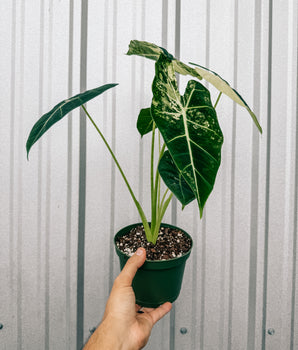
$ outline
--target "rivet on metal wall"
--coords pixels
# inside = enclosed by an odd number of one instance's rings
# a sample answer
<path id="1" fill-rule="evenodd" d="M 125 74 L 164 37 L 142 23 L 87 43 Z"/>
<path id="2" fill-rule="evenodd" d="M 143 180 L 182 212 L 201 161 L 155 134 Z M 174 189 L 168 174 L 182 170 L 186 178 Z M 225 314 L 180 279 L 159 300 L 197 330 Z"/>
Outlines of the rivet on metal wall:
<path id="1" fill-rule="evenodd" d="M 184 335 L 185 334 L 187 333 L 187 328 L 183 327 L 180 329 L 180 333 Z"/>
<path id="2" fill-rule="evenodd" d="M 274 335 L 275 333 L 275 329 L 271 328 L 269 328 L 267 332 L 268 332 L 269 335 Z"/>
<path id="3" fill-rule="evenodd" d="M 2 323 L 0 323 L 0 330 L 4 328 L 2 327 L 4 327 Z"/>

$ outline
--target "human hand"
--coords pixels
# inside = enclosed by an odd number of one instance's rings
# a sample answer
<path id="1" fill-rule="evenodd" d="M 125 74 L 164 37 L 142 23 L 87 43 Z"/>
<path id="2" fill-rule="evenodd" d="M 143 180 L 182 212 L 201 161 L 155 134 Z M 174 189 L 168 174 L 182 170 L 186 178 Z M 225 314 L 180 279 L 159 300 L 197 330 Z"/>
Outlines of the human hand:
<path id="1" fill-rule="evenodd" d="M 155 309 L 142 307 L 142 313 L 138 313 L 141 307 L 135 304 L 135 295 L 131 286 L 134 277 L 137 271 L 143 264 L 146 258 L 146 250 L 140 247 L 135 254 L 129 259 L 121 272 L 115 280 L 113 287 L 108 300 L 102 322 L 93 334 L 84 348 L 84 350 L 119 350 L 138 350 L 144 347 L 148 341 L 152 329 L 155 323 L 171 310 L 172 304 L 167 302 Z"/>

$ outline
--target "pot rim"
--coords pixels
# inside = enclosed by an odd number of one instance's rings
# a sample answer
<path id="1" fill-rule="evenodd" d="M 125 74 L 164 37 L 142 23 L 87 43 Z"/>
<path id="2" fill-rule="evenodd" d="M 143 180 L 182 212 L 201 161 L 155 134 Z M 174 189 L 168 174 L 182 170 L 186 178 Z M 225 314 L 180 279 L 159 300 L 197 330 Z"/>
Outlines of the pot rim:
<path id="1" fill-rule="evenodd" d="M 165 223 L 161 223 L 160 226 L 163 227 L 168 227 L 177 229 L 182 231 L 186 236 L 190 238 L 191 242 L 191 246 L 189 250 L 185 253 L 178 257 L 173 258 L 166 260 L 150 260 L 146 259 L 144 265 L 141 267 L 148 267 L 148 264 L 153 265 L 163 264 L 167 263 L 170 265 L 177 263 L 180 259 L 181 263 L 182 263 L 189 257 L 193 247 L 193 240 L 191 236 L 183 229 L 175 225 Z M 142 221 L 141 223 L 137 223 L 128 225 L 118 230 L 113 239 L 117 255 L 121 255 L 125 257 L 130 258 L 130 256 L 125 253 L 118 248 L 116 243 L 116 239 L 122 231 L 125 231 L 130 229 L 136 226 L 143 225 Z"/>

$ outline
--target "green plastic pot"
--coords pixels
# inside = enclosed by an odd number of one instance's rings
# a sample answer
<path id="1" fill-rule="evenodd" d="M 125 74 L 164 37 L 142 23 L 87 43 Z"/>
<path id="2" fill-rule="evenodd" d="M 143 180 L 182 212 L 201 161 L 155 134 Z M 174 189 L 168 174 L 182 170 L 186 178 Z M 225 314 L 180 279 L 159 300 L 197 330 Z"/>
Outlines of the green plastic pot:
<path id="1" fill-rule="evenodd" d="M 190 255 L 191 249 L 188 252 L 180 257 L 162 261 L 146 260 L 144 264 L 137 272 L 133 281 L 132 286 L 136 296 L 136 303 L 141 306 L 146 307 L 157 307 L 167 301 L 174 302 L 179 295 L 181 288 L 185 266 L 186 261 Z M 123 236 L 136 226 L 142 225 L 142 223 L 136 223 L 123 228 L 114 236 L 114 241 L 116 252 L 120 260 L 120 268 L 122 269 L 129 258 L 129 256 L 119 250 L 116 244 L 117 238 Z M 191 239 L 191 248 L 193 244 L 191 237 L 183 230 L 177 227 L 167 224 L 161 224 L 162 227 L 175 228 L 180 230 Z"/>

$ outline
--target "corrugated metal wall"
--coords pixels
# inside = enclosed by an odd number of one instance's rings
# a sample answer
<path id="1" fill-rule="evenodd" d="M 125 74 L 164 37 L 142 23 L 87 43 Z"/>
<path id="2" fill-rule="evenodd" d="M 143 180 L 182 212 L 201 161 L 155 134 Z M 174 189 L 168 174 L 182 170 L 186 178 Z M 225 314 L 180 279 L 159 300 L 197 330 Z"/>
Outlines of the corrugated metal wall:
<path id="1" fill-rule="evenodd" d="M 32 0 L 28 1 L 2 0 L 0 4 L 1 76 L 0 160 L 1 172 L 0 235 L 0 324 L 0 349 L 79 349 L 101 318 L 111 285 L 119 269 L 112 242 L 113 234 L 123 226 L 140 220 L 125 187 L 104 147 L 93 129 L 77 111 L 58 125 L 34 147 L 27 163 L 24 145 L 30 129 L 38 116 L 65 97 L 110 82 L 119 82 L 119 86 L 88 105 L 88 109 L 98 122 L 115 151 L 142 203 L 148 209 L 148 138 L 140 139 L 134 125 L 139 109 L 150 105 L 154 65 L 143 58 L 125 56 L 130 39 L 146 40 L 163 46 L 186 62 L 193 61 L 217 71 L 239 91 L 258 116 L 264 131 L 261 137 L 246 111 L 223 96 L 218 107 L 219 120 L 225 136 L 222 161 L 215 188 L 209 200 L 202 221 L 194 204 L 181 211 L 179 204 L 173 203 L 165 221 L 184 227 L 194 238 L 194 249 L 187 265 L 182 292 L 171 313 L 156 326 L 146 349 L 271 349 L 298 349 L 297 227 L 298 173 L 297 149 L 297 0 L 262 1 L 154 0 L 148 1 L 118 0 Z M 182 89 L 186 80 L 181 78 L 180 83 Z"/>

